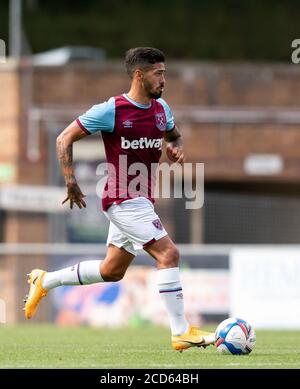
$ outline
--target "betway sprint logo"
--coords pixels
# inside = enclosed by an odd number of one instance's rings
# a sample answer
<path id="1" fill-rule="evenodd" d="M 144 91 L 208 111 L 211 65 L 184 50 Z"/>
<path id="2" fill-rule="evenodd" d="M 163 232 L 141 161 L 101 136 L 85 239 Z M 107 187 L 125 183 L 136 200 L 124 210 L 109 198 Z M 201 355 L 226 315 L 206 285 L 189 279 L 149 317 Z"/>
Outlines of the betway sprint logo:
<path id="1" fill-rule="evenodd" d="M 162 138 L 156 139 L 149 139 L 145 137 L 142 137 L 138 140 L 131 140 L 133 141 L 128 140 L 123 137 L 121 137 L 121 148 L 124 149 L 128 149 L 130 148 L 135 149 L 152 148 L 156 148 L 160 150 L 161 150 L 163 141 Z"/>

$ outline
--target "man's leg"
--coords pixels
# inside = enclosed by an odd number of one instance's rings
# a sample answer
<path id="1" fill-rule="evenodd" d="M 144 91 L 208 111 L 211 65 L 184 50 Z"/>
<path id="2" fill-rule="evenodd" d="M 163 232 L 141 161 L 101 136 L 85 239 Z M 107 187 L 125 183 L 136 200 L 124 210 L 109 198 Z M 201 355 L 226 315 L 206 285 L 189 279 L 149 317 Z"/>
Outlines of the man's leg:
<path id="1" fill-rule="evenodd" d="M 209 334 L 210 338 L 207 337 L 207 334 L 197 328 L 189 326 L 184 314 L 183 295 L 180 281 L 178 264 L 179 262 L 179 254 L 178 250 L 168 235 L 155 211 L 152 203 L 146 198 L 141 197 L 129 200 L 117 205 L 112 205 L 107 212 L 108 217 L 117 230 L 113 235 L 115 239 L 111 242 L 123 242 L 122 246 L 130 251 L 135 249 L 142 248 L 157 260 L 158 274 L 158 281 L 160 293 L 165 304 L 170 320 L 172 335 L 172 345 L 176 350 L 180 350 L 194 346 L 204 346 L 213 343 L 213 334 Z M 132 245 L 123 246 L 126 243 Z M 121 239 L 117 239 L 119 234 Z"/>
<path id="2" fill-rule="evenodd" d="M 182 289 L 179 272 L 179 252 L 175 245 L 168 235 L 144 247 L 144 250 L 157 260 L 158 275 L 157 279 L 159 291 L 167 310 L 169 316 L 172 335 L 172 344 L 175 349 L 181 351 L 184 349 L 194 346 L 206 346 L 214 342 L 214 334 L 201 331 L 197 328 L 189 326 L 184 313 L 184 303 Z"/>
<path id="3" fill-rule="evenodd" d="M 122 248 L 117 247 L 112 244 L 109 244 L 106 257 L 102 260 L 84 261 L 72 266 L 53 272 L 48 272 L 38 269 L 34 269 L 29 275 L 29 280 L 30 288 L 28 296 L 25 299 L 25 317 L 28 319 L 32 317 L 35 313 L 39 302 L 47 295 L 48 291 L 59 286 L 66 285 L 84 285 L 101 282 L 109 282 L 118 281 L 122 279 L 127 269 L 135 256 Z"/>
<path id="4" fill-rule="evenodd" d="M 179 253 L 176 247 L 168 235 L 143 248 L 143 249 L 156 259 L 158 271 L 157 276 L 157 280 L 159 291 L 169 314 L 171 329 L 173 335 L 179 335 L 187 331 L 188 327 L 188 323 L 185 317 L 184 310 L 184 304 L 182 290 L 179 273 Z"/>

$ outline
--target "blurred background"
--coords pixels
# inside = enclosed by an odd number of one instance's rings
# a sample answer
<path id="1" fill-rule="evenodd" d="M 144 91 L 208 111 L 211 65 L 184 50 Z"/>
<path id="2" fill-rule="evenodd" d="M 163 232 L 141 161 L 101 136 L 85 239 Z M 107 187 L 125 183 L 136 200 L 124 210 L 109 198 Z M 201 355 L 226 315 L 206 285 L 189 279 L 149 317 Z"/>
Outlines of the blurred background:
<path id="1" fill-rule="evenodd" d="M 26 275 L 34 267 L 53 270 L 87 259 L 104 258 L 108 223 L 101 210 L 96 191 L 96 166 L 105 159 L 101 135 L 93 135 L 73 145 L 77 179 L 87 197 L 88 209 L 71 211 L 60 204 L 66 193 L 56 156 L 55 143 L 57 135 L 73 120 L 92 105 L 129 90 L 130 82 L 124 70 L 123 60 L 126 49 L 138 46 L 154 46 L 164 51 L 167 58 L 167 85 L 164 97 L 172 108 L 176 122 L 183 134 L 189 162 L 205 163 L 205 205 L 199 210 L 185 210 L 185 199 L 162 199 L 156 201 L 156 208 L 167 230 L 180 249 L 182 276 L 187 314 L 191 321 L 200 325 L 236 314 L 260 328 L 300 328 L 300 322 L 300 77 L 300 66 L 292 62 L 292 40 L 299 38 L 300 5 L 298 1 L 178 0 L 153 1 L 89 0 L 2 0 L 0 4 L 0 38 L 6 46 L 6 58 L 0 58 L 0 322 L 10 324 L 23 322 L 23 297 L 27 292 Z M 54 290 L 41 305 L 35 322 L 49 321 L 64 325 L 120 326 L 124 325 L 167 324 L 167 319 L 155 286 L 155 263 L 141 251 L 122 282 L 80 287 L 64 287 Z"/>

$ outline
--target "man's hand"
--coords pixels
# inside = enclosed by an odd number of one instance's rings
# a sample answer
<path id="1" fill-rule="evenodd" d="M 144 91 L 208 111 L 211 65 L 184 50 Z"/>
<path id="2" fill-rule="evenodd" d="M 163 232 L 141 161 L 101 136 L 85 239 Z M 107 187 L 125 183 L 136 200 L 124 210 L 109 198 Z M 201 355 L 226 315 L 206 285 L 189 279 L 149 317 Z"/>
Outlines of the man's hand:
<path id="1" fill-rule="evenodd" d="M 174 146 L 176 147 L 171 147 L 173 146 L 169 143 L 167 146 L 166 151 L 168 157 L 172 162 L 176 162 L 182 164 L 185 160 L 185 155 L 183 149 L 180 147 Z"/>
<path id="2" fill-rule="evenodd" d="M 83 198 L 86 196 L 82 193 L 80 188 L 77 183 L 67 184 L 67 196 L 65 200 L 61 203 L 63 204 L 69 200 L 70 202 L 70 208 L 73 209 L 73 204 L 75 203 L 81 210 L 82 208 L 82 207 L 86 208 L 86 204 Z"/>

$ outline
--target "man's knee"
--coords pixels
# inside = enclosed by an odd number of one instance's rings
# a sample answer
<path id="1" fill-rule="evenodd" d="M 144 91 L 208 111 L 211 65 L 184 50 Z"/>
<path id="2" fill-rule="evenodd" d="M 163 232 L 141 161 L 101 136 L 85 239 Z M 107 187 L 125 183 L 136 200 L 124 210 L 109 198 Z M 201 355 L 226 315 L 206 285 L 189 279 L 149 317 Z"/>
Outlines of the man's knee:
<path id="1" fill-rule="evenodd" d="M 177 267 L 179 263 L 179 260 L 180 256 L 179 251 L 175 245 L 170 245 L 164 252 L 161 259 L 162 264 L 167 267 Z"/>

